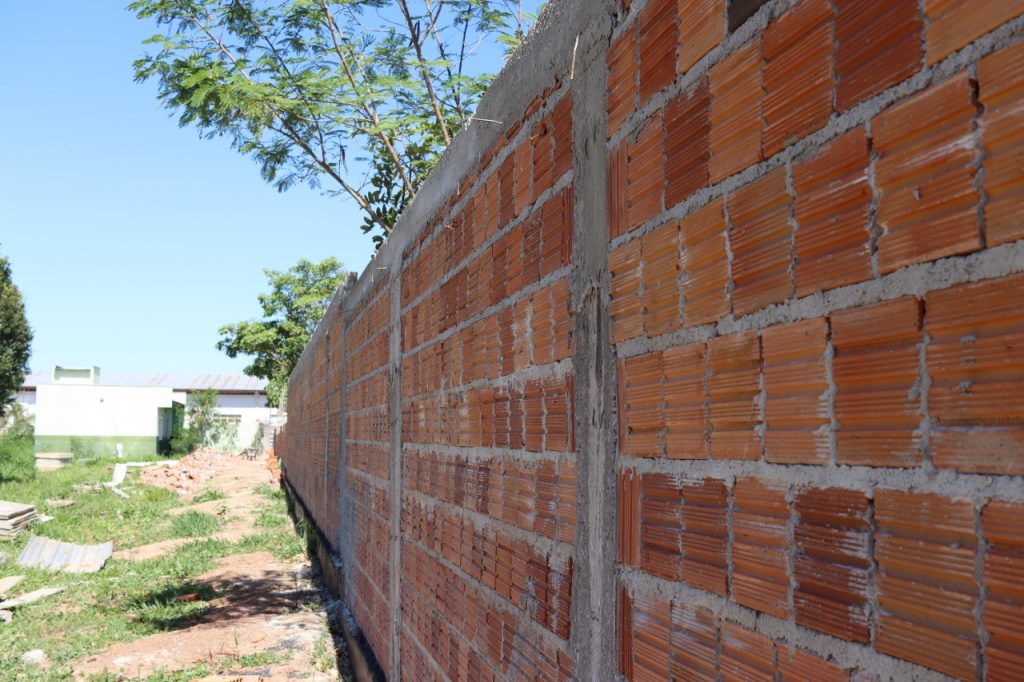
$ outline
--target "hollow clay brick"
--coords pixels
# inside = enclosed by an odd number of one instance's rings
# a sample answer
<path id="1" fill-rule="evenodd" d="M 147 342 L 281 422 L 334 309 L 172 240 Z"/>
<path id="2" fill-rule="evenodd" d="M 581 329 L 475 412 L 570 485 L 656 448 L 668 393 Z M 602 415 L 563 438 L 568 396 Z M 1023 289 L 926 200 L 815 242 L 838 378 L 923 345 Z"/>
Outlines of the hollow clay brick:
<path id="1" fill-rule="evenodd" d="M 1024 5 L 1016 0 L 924 0 L 924 11 L 929 21 L 926 33 L 928 63 L 933 64 L 966 45 L 975 39 L 1024 12 Z"/>
<path id="2" fill-rule="evenodd" d="M 831 65 L 832 45 L 832 8 L 829 0 L 801 0 L 798 4 L 767 27 L 764 34 L 764 120 L 764 155 L 770 157 L 793 142 L 824 126 L 832 113 L 833 82 Z"/>
<path id="3" fill-rule="evenodd" d="M 728 198 L 728 210 L 732 223 L 729 238 L 733 253 L 732 274 L 734 285 L 732 298 L 734 315 L 743 315 L 760 309 L 770 304 L 782 302 L 792 294 L 792 284 L 790 271 L 792 230 L 789 221 L 789 197 L 786 186 L 786 169 L 780 168 L 736 191 Z"/>
<path id="4" fill-rule="evenodd" d="M 869 160 L 867 139 L 863 128 L 857 128 L 836 139 L 825 147 L 815 150 L 794 164 L 793 175 L 797 229 L 795 236 L 795 270 L 796 292 L 800 296 L 870 279 L 869 211 L 871 192 L 867 178 Z"/>
<path id="5" fill-rule="evenodd" d="M 961 73 L 887 109 L 873 121 L 874 147 L 879 155 L 876 167 L 876 182 L 881 194 L 878 203 L 877 217 L 881 233 L 878 243 L 880 269 L 885 274 L 906 265 L 977 250 L 981 245 L 977 217 L 978 193 L 974 186 L 974 167 L 975 151 L 972 133 L 975 113 L 968 73 Z"/>
<path id="6" fill-rule="evenodd" d="M 988 247 L 1024 238 L 1024 174 L 1021 170 L 1021 158 L 1024 154 L 1024 70 L 1024 43 L 1019 42 L 982 59 L 978 67 L 979 94 L 984 110 L 980 123 L 985 154 L 984 165 L 985 173 L 984 186 L 988 199 L 985 209 L 985 232 Z"/>
<path id="7" fill-rule="evenodd" d="M 835 33 L 835 69 L 837 81 L 836 106 L 838 111 L 842 112 L 908 78 L 920 68 L 922 60 L 921 39 L 922 23 L 917 4 L 912 2 L 877 2 L 873 0 L 838 0 L 836 4 Z"/>
<path id="8" fill-rule="evenodd" d="M 817 318 L 803 322 L 768 328 L 762 332 L 762 350 L 764 358 L 765 418 L 765 455 L 768 462 L 818 464 L 826 463 L 830 457 L 828 389 L 825 373 L 825 358 L 827 327 L 825 318 Z"/>
<path id="9" fill-rule="evenodd" d="M 762 103 L 763 99 L 761 41 L 757 40 L 734 52 L 710 69 L 711 120 L 710 143 L 711 148 L 710 167 L 710 181 L 715 183 L 756 163 L 762 159 L 761 149 L 762 135 Z"/>
<path id="10" fill-rule="evenodd" d="M 918 375 L 919 357 L 918 345 L 921 341 L 921 309 L 918 301 L 910 296 L 874 305 L 833 313 L 831 319 L 834 350 L 833 368 L 835 416 L 837 420 L 836 443 L 838 463 L 855 465 L 909 467 L 921 463 Z"/>
<path id="11" fill-rule="evenodd" d="M 1024 354 L 1024 275 L 955 287 L 930 293 L 925 299 L 927 318 L 926 332 L 932 337 L 927 349 L 927 365 L 931 383 L 928 393 L 929 413 L 933 422 L 931 439 L 932 455 L 936 467 L 977 473 L 1024 474 Z"/>
<path id="12" fill-rule="evenodd" d="M 707 206 L 688 216 L 680 222 L 682 250 L 680 261 L 682 271 L 683 319 L 687 327 L 714 322 L 728 314 L 729 310 L 728 286 L 729 282 L 728 263 L 725 244 L 725 229 L 724 200 L 718 199 Z"/>

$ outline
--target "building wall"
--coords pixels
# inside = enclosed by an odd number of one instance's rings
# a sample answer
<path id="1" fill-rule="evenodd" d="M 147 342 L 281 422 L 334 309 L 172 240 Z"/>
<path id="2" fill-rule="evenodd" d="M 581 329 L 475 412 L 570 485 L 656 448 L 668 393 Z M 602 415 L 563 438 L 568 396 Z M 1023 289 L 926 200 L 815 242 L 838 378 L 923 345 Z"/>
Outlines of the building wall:
<path id="1" fill-rule="evenodd" d="M 148 454 L 156 452 L 159 407 L 171 407 L 171 389 L 151 387 L 126 387 L 52 384 L 37 386 L 35 418 L 36 451 L 71 452 L 71 437 L 77 438 L 96 452 L 114 452 L 117 442 L 121 442 L 127 454 Z"/>
<path id="2" fill-rule="evenodd" d="M 1024 176 L 1018 163 L 1024 146 L 1024 1 L 884 2 L 861 0 L 560 1 L 552 5 L 480 106 L 477 122 L 459 135 L 366 272 L 339 293 L 290 380 L 288 425 L 276 441 L 288 481 L 326 535 L 344 569 L 346 601 L 385 671 L 395 679 L 568 678 L 804 680 L 1015 679 L 1024 667 L 1024 603 L 1016 586 L 1024 579 Z"/>

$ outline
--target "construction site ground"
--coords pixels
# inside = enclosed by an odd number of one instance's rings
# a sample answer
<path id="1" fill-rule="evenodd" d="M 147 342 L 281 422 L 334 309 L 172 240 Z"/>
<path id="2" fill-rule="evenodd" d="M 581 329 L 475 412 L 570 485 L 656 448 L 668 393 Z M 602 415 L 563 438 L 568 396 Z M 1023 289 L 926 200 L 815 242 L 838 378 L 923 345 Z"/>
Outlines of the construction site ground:
<path id="1" fill-rule="evenodd" d="M 75 503 L 53 511 L 54 520 L 36 526 L 31 532 L 70 542 L 103 542 L 77 514 L 93 515 L 114 540 L 114 553 L 102 571 L 89 575 L 57 574 L 16 566 L 13 553 L 24 541 L 0 544 L 9 557 L 0 562 L 0 577 L 24 574 L 23 591 L 57 585 L 65 591 L 14 611 L 11 623 L 0 623 L 0 680 L 42 679 L 184 681 L 333 680 L 348 677 L 343 642 L 331 633 L 328 600 L 307 557 L 301 528 L 294 528 L 274 472 L 264 462 L 205 450 L 181 460 L 177 465 L 133 469 L 121 488 L 129 497 L 121 498 L 99 484 L 110 467 L 94 466 L 37 475 L 44 480 L 25 487 L 25 497 L 49 495 L 36 503 L 46 512 L 46 498 L 71 499 Z M 0 483 L 0 497 L 18 492 L 16 483 Z"/>

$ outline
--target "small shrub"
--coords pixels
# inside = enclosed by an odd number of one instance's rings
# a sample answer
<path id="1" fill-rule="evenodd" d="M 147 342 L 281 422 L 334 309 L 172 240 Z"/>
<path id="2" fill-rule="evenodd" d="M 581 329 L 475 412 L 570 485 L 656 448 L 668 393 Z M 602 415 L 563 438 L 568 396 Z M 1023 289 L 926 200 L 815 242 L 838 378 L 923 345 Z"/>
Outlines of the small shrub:
<path id="1" fill-rule="evenodd" d="M 30 436 L 5 434 L 0 435 L 0 482 L 9 481 L 28 481 L 35 478 L 34 439 Z"/>

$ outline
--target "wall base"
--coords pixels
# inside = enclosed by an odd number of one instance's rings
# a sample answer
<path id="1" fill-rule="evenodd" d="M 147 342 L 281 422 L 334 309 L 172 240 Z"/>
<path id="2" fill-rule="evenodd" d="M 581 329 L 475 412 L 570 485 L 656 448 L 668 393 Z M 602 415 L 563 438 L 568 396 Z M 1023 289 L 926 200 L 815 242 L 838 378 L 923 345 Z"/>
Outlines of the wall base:
<path id="1" fill-rule="evenodd" d="M 289 512 L 305 532 L 308 556 L 319 568 L 323 581 L 335 603 L 329 610 L 332 628 L 341 633 L 346 641 L 352 672 L 357 682 L 386 682 L 386 677 L 369 644 L 356 623 L 352 614 L 346 603 L 344 584 L 343 567 L 340 557 L 333 553 L 322 532 L 317 526 L 297 492 L 282 478 L 282 487 L 285 491 Z"/>

